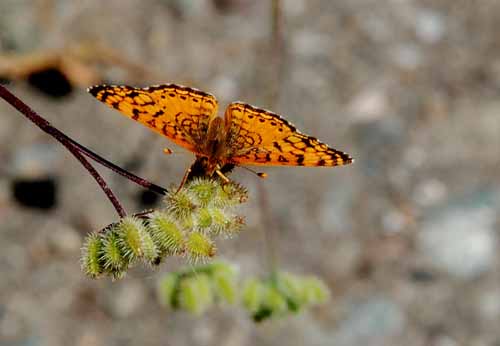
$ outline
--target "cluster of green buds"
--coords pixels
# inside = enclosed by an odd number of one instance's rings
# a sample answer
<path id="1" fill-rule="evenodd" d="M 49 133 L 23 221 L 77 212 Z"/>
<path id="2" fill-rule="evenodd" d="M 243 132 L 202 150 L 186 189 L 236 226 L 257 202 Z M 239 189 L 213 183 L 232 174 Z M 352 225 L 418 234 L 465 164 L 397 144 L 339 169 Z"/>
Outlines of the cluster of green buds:
<path id="1" fill-rule="evenodd" d="M 135 216 L 126 217 L 98 232 L 91 233 L 87 236 L 82 249 L 82 269 L 89 276 L 93 278 L 109 275 L 116 279 L 122 277 L 130 267 L 139 262 L 155 265 L 160 264 L 165 257 L 178 255 L 185 256 L 193 262 L 201 261 L 211 258 L 216 254 L 215 237 L 229 237 L 238 233 L 244 223 L 244 219 L 234 213 L 234 208 L 247 200 L 247 190 L 234 182 L 224 183 L 218 180 L 203 178 L 196 178 L 177 191 L 174 187 L 164 198 L 164 207 L 160 210 L 142 213 Z"/>
<path id="2" fill-rule="evenodd" d="M 194 267 L 178 272 L 169 273 L 160 279 L 158 287 L 158 296 L 162 305 L 169 307 L 175 310 L 184 310 L 194 314 L 199 315 L 215 304 L 225 302 L 233 305 L 237 300 L 237 271 L 234 265 L 222 262 L 213 262 L 213 263 Z"/>
<path id="3" fill-rule="evenodd" d="M 311 276 L 299 276 L 284 272 L 278 272 L 266 279 L 251 278 L 244 283 L 242 291 L 242 299 L 244 307 L 249 311 L 254 321 L 259 322 L 271 318 L 280 318 L 292 314 L 296 314 L 311 306 L 325 303 L 329 298 L 329 291 L 325 284 L 318 278 Z"/>
<path id="4" fill-rule="evenodd" d="M 199 315 L 214 305 L 223 302 L 233 304 L 238 303 L 247 311 L 255 322 L 260 322 L 270 318 L 279 318 L 298 313 L 312 306 L 326 302 L 329 298 L 329 291 L 325 284 L 318 278 L 310 276 L 299 276 L 284 272 L 278 272 L 266 279 L 250 278 L 241 285 L 238 275 L 238 271 L 230 264 L 218 261 L 210 264 L 188 268 L 178 272 L 170 273 L 160 279 L 158 287 L 158 296 L 161 304 L 175 310 L 182 310 Z"/>

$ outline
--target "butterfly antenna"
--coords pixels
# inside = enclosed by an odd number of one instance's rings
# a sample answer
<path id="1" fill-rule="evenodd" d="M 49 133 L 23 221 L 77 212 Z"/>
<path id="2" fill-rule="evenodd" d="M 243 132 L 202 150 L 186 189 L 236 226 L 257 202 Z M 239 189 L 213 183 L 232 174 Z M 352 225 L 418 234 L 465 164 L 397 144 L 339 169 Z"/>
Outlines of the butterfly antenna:
<path id="1" fill-rule="evenodd" d="M 244 166 L 239 166 L 242 168 L 258 176 L 259 177 L 264 179 L 268 177 L 268 175 L 266 173 L 254 171 L 254 170 Z"/>
<path id="2" fill-rule="evenodd" d="M 191 168 L 188 168 L 185 173 L 181 182 L 181 183 L 176 192 L 176 194 L 180 191 L 185 184 L 188 178 L 191 171 Z"/>

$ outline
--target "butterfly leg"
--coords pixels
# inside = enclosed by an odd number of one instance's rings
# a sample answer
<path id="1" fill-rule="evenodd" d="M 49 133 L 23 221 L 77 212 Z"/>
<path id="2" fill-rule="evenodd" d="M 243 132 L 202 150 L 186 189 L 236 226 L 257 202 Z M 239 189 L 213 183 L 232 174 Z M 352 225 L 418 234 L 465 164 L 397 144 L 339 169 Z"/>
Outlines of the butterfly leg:
<path id="1" fill-rule="evenodd" d="M 185 173 L 181 182 L 176 192 L 176 194 L 180 191 L 185 184 L 188 178 L 190 173 L 191 173 L 191 168 L 188 168 Z"/>
<path id="2" fill-rule="evenodd" d="M 228 178 L 218 169 L 215 171 L 218 176 L 222 179 L 225 184 L 229 183 L 230 182 L 229 178 Z"/>

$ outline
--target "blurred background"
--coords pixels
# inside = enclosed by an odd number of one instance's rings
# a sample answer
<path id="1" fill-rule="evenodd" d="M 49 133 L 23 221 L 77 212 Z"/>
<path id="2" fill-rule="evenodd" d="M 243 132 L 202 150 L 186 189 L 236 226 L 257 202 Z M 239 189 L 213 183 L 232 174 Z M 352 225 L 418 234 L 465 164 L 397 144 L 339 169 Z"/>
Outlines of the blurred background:
<path id="1" fill-rule="evenodd" d="M 238 264 L 243 275 L 266 274 L 266 233 L 273 236 L 279 268 L 300 274 L 315 274 L 325 281 L 332 293 L 330 302 L 299 316 L 255 325 L 240 308 L 213 309 L 200 318 L 164 310 L 154 295 L 158 277 L 185 264 L 182 260 L 170 260 L 156 271 L 138 267 L 120 281 L 88 279 L 80 270 L 80 247 L 84 235 L 117 220 L 116 213 L 92 178 L 67 151 L 3 101 L 0 106 L 0 345 L 364 345 L 500 345 L 500 265 L 498 255 L 500 156 L 500 40 L 500 1 L 491 0 L 291 0 L 273 1 L 229 0 L 71 1 L 49 0 L 4 0 L 0 2 L 0 76 L 9 89 L 65 133 L 119 165 L 164 187 L 178 183 L 193 159 L 191 154 L 162 155 L 164 146 L 183 152 L 165 139 L 105 107 L 84 91 L 87 86 L 103 82 L 144 86 L 169 82 L 192 86 L 216 95 L 222 108 L 237 99 L 278 112 L 302 130 L 355 157 L 356 163 L 341 168 L 262 168 L 270 176 L 264 181 L 239 168 L 230 177 L 248 187 L 251 197 L 245 208 L 247 226 L 237 238 L 219 242 L 219 256 Z M 130 182 L 98 167 L 130 213 L 155 206 L 159 199 Z"/>

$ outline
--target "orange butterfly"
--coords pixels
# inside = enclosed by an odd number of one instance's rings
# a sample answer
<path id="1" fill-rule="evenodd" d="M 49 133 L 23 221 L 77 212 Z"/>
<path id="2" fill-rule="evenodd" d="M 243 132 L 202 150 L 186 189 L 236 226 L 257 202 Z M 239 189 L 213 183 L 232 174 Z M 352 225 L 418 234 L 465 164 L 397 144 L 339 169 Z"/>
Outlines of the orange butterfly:
<path id="1" fill-rule="evenodd" d="M 234 102 L 227 107 L 223 118 L 217 116 L 218 103 L 215 97 L 199 90 L 172 84 L 137 88 L 127 86 L 116 86 L 98 85 L 87 90 L 99 100 L 166 137 L 181 146 L 193 152 L 197 157 L 197 162 L 202 164 L 205 175 L 212 176 L 215 172 L 226 181 L 228 180 L 221 171 L 224 167 L 238 165 L 336 166 L 348 164 L 354 161 L 348 154 L 332 148 L 313 137 L 301 133 L 290 123 L 275 113 L 240 102 Z"/>

